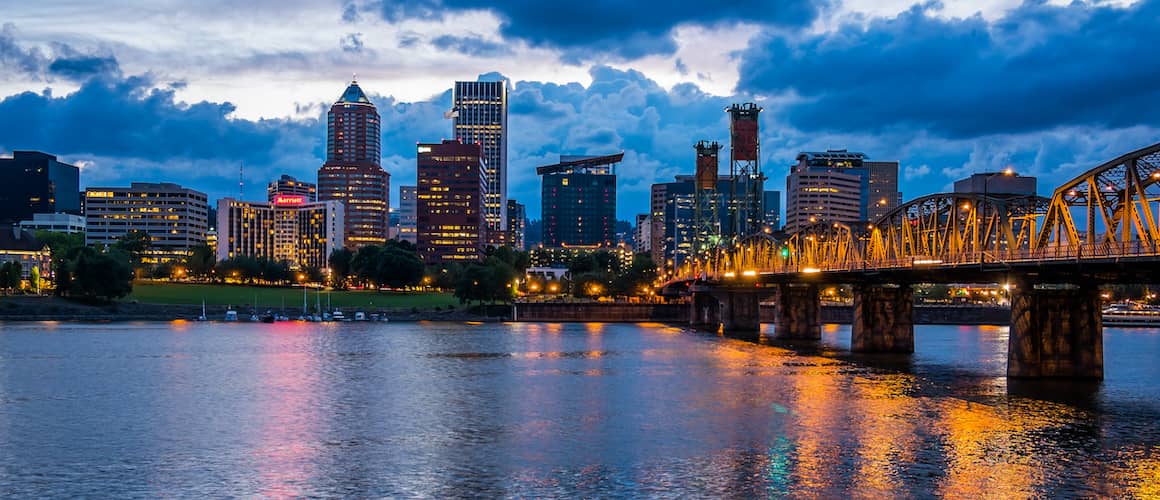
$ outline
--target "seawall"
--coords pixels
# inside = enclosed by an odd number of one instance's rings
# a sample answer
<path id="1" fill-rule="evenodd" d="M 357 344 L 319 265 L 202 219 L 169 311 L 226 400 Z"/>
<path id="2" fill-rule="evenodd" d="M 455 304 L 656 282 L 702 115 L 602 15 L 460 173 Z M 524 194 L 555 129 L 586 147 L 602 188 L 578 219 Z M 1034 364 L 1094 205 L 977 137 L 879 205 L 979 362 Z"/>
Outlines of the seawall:
<path id="1" fill-rule="evenodd" d="M 688 321 L 689 306 L 683 303 L 661 304 L 641 304 L 586 302 L 531 302 L 513 304 L 514 321 L 529 322 L 666 322 L 680 323 Z M 972 325 L 992 324 L 1003 325 L 1010 323 L 1010 309 L 1000 307 L 971 306 L 919 305 L 914 308 L 914 324 L 949 324 Z M 853 318 L 853 307 L 848 305 L 825 305 L 821 307 L 822 322 L 827 323 L 850 324 Z M 762 303 L 760 314 L 762 323 L 772 323 L 775 305 Z"/>

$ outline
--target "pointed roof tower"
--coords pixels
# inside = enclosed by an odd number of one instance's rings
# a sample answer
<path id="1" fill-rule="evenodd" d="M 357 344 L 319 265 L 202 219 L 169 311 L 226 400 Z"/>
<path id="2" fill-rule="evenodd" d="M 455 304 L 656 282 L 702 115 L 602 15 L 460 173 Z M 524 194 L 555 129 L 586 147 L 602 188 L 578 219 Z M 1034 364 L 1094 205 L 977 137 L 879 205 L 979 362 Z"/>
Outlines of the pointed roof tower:
<path id="1" fill-rule="evenodd" d="M 372 104 L 370 100 L 359 86 L 357 80 L 352 80 L 351 84 L 346 89 L 337 102 L 338 103 L 347 103 Z"/>

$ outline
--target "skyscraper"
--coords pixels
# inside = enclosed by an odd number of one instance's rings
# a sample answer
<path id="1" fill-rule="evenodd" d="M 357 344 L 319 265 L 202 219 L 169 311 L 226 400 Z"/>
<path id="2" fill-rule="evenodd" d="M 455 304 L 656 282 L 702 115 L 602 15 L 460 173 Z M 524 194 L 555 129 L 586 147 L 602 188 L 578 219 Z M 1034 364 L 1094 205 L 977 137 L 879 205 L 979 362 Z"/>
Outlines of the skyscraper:
<path id="1" fill-rule="evenodd" d="M 508 224 L 505 204 L 507 199 L 507 128 L 508 106 L 506 82 L 459 81 L 454 84 L 453 99 L 454 137 L 464 144 L 480 144 L 483 152 L 485 179 L 483 205 L 483 214 L 487 231 L 492 234 L 484 236 L 489 241 L 502 239 L 503 232 L 508 230 Z"/>
<path id="2" fill-rule="evenodd" d="M 339 100 L 333 104 L 328 113 L 327 160 L 318 172 L 318 197 L 320 201 L 340 201 L 344 205 L 345 221 L 345 247 L 354 248 L 369 244 L 384 244 L 388 236 L 389 174 L 380 166 L 380 115 L 356 81 L 352 81 Z"/>
<path id="3" fill-rule="evenodd" d="M 478 260 L 483 251 L 481 201 L 485 179 L 482 166 L 480 145 L 476 144 L 463 144 L 456 140 L 445 140 L 441 143 L 417 145 L 417 248 L 424 262 L 435 264 L 456 261 Z"/>
<path id="4" fill-rule="evenodd" d="M 507 201 L 507 216 L 508 220 L 510 237 L 508 241 L 510 246 L 517 250 L 526 250 L 526 230 L 527 226 L 526 211 L 525 205 L 512 198 Z"/>
<path id="5" fill-rule="evenodd" d="M 413 244 L 417 243 L 416 236 L 417 207 L 416 200 L 417 186 L 400 186 L 399 191 L 399 211 L 397 239 L 407 241 Z"/>
<path id="6" fill-rule="evenodd" d="M 541 203 L 543 226 L 543 245 L 551 247 L 566 245 L 598 245 L 611 246 L 615 244 L 616 204 L 616 184 L 615 165 L 623 160 L 623 152 L 614 155 L 596 156 L 562 156 L 560 163 L 536 168 L 542 179 L 542 192 Z"/>

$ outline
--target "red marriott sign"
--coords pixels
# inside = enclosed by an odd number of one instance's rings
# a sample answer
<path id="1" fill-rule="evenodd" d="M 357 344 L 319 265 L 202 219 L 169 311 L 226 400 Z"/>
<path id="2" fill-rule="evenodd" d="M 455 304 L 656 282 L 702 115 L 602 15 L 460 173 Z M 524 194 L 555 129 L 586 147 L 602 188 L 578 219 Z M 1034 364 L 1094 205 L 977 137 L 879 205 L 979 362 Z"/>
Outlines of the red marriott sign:
<path id="1" fill-rule="evenodd" d="M 305 203 L 305 197 L 300 195 L 276 195 L 274 202 L 277 205 L 301 205 Z"/>

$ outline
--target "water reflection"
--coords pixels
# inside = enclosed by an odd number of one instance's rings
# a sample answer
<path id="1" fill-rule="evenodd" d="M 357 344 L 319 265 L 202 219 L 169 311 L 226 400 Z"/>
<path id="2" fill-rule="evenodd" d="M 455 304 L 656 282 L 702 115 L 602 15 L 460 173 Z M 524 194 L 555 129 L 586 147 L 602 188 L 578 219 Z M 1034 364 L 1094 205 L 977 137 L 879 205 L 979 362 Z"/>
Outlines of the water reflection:
<path id="1" fill-rule="evenodd" d="M 919 327 L 915 356 L 896 358 L 851 355 L 847 327 L 826 325 L 821 343 L 754 344 L 660 325 L 556 324 L 453 324 L 245 325 L 147 324 L 109 325 L 41 324 L 3 325 L 0 334 L 0 495 L 7 497 L 76 496 L 169 496 L 540 497 L 544 496 L 791 497 L 957 497 L 1160 496 L 1160 436 L 1156 381 L 1157 335 L 1110 329 L 1105 344 L 1109 370 L 1102 385 L 1008 381 L 1003 376 L 1006 331 L 1002 328 Z"/>

